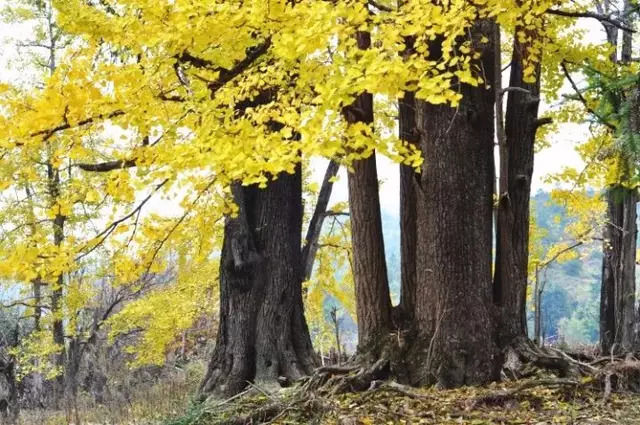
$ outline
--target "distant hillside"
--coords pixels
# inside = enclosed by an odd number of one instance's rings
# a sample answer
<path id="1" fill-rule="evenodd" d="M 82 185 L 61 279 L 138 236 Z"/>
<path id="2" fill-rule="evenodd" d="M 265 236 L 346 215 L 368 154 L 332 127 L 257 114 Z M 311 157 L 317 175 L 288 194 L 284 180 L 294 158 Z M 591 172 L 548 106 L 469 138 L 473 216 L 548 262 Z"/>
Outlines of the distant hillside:
<path id="1" fill-rule="evenodd" d="M 560 339 L 570 344 L 596 343 L 599 337 L 599 317 L 600 281 L 602 262 L 601 242 L 596 242 L 579 248 L 580 257 L 574 260 L 550 266 L 546 274 L 547 283 L 543 298 L 543 325 L 545 337 L 554 340 Z M 538 226 L 547 230 L 548 234 L 542 242 L 547 249 L 555 243 L 568 239 L 563 231 L 570 222 L 567 218 L 565 208 L 561 205 L 552 202 L 548 192 L 538 192 L 532 199 L 533 212 Z M 534 326 L 530 319 L 530 327 Z"/>
<path id="2" fill-rule="evenodd" d="M 541 278 L 547 280 L 543 296 L 543 329 L 545 337 L 552 341 L 563 341 L 569 344 L 590 344 L 598 341 L 598 322 L 600 279 L 602 257 L 600 241 L 579 248 L 580 258 L 563 263 L 551 265 Z M 555 243 L 568 240 L 564 230 L 570 222 L 563 206 L 552 202 L 548 192 L 538 192 L 532 199 L 533 214 L 539 227 L 546 229 L 548 233 L 542 240 L 543 246 L 548 249 Z M 389 280 L 393 304 L 399 303 L 401 273 L 400 268 L 400 236 L 399 215 L 397 211 L 383 210 L 382 219 Z M 343 322 L 343 328 L 350 341 L 345 341 L 349 348 L 355 348 L 357 325 L 348 319 Z M 533 310 L 529 308 L 529 322 L 531 333 L 533 329 Z"/>

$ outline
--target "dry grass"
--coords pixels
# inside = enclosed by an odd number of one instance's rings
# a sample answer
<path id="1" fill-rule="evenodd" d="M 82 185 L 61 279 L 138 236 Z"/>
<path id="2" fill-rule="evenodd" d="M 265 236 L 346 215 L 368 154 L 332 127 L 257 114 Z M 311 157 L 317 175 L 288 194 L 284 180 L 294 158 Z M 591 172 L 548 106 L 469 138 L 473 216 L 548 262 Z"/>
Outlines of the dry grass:
<path id="1" fill-rule="evenodd" d="M 176 369 L 166 377 L 155 383 L 137 383 L 134 387 L 128 388 L 129 396 L 127 401 L 122 397 L 121 401 L 114 399 L 110 400 L 101 405 L 93 403 L 87 394 L 80 394 L 77 403 L 77 411 L 80 424 L 87 425 L 153 425 L 161 423 L 169 418 L 184 415 L 203 375 L 205 366 L 203 362 L 198 361 L 189 363 L 185 368 L 180 370 Z M 19 425 L 78 425 L 75 420 L 68 421 L 66 413 L 62 411 L 32 410 L 21 412 Z"/>

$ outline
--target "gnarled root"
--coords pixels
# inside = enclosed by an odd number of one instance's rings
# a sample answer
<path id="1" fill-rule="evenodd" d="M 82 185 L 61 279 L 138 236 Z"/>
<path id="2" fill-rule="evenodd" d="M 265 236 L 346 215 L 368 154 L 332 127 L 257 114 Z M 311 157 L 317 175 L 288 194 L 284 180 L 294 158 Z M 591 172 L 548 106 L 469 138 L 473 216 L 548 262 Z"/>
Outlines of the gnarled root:
<path id="1" fill-rule="evenodd" d="M 394 341 L 387 341 L 381 346 L 376 347 L 372 350 L 356 355 L 347 365 L 339 366 L 326 366 L 318 368 L 314 374 L 306 381 L 303 387 L 307 391 L 318 391 L 329 396 L 349 392 L 359 392 L 374 388 L 377 382 L 385 381 L 392 377 L 394 359 L 391 353 L 399 351 L 392 349 Z M 379 353 L 378 356 L 371 353 Z"/>
<path id="2" fill-rule="evenodd" d="M 583 370 L 588 369 L 588 365 L 583 364 L 558 350 L 550 350 L 538 347 L 528 339 L 516 340 L 510 346 L 505 349 L 505 362 L 503 367 L 503 371 L 507 378 L 516 379 L 520 379 L 529 377 L 535 374 L 536 369 L 541 369 L 551 371 L 561 378 L 576 378 L 582 376 L 591 371 Z"/>

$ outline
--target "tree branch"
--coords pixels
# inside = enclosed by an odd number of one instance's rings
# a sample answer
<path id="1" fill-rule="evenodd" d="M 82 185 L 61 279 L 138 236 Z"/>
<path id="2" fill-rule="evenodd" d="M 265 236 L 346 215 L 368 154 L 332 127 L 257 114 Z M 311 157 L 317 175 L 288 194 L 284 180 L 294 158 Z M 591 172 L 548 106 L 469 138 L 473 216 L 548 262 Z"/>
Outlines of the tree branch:
<path id="1" fill-rule="evenodd" d="M 213 63 L 207 60 L 196 57 L 187 52 L 184 52 L 175 58 L 182 63 L 187 63 L 197 68 L 205 68 L 220 72 L 217 80 L 209 83 L 208 86 L 212 97 L 217 91 L 234 78 L 239 75 L 251 66 L 259 58 L 265 54 L 271 45 L 271 38 L 267 38 L 265 41 L 249 49 L 245 58 L 237 63 L 230 69 L 226 69 L 215 67 Z"/>
<path id="2" fill-rule="evenodd" d="M 536 129 L 540 127 L 546 125 L 551 124 L 553 123 L 553 119 L 550 117 L 540 117 L 542 118 L 538 118 L 535 122 L 535 125 Z"/>
<path id="3" fill-rule="evenodd" d="M 597 118 L 601 123 L 609 128 L 615 132 L 618 128 L 613 124 L 608 121 L 589 106 L 587 101 L 571 76 L 567 68 L 566 62 L 562 61 L 561 65 L 563 72 L 570 83 L 574 91 L 580 100 L 583 104 L 587 111 Z"/>
<path id="4" fill-rule="evenodd" d="M 134 158 L 129 160 L 117 160 L 100 163 L 91 164 L 87 163 L 78 163 L 74 165 L 84 171 L 93 172 L 107 172 L 119 169 L 130 168 L 135 167 L 137 162 Z"/>
<path id="5" fill-rule="evenodd" d="M 100 114 L 93 117 L 90 117 L 83 120 L 79 121 L 73 125 L 66 121 L 66 117 L 64 123 L 52 128 L 35 132 L 30 134 L 31 137 L 43 136 L 43 139 L 46 141 L 58 132 L 76 127 L 80 127 L 85 125 L 90 124 L 98 120 L 114 118 L 125 114 L 123 110 L 117 110 L 112 112 L 104 114 Z"/>
<path id="6" fill-rule="evenodd" d="M 325 217 L 329 216 L 331 212 L 327 210 L 331 195 L 333 186 L 333 180 L 339 171 L 340 165 L 337 161 L 331 160 L 328 165 L 326 170 L 313 214 L 308 227 L 304 245 L 301 253 L 303 268 L 303 280 L 310 280 L 317 251 L 319 247 L 318 243 L 321 233 L 323 223 Z"/>
<path id="7" fill-rule="evenodd" d="M 610 25 L 627 32 L 635 33 L 636 31 L 631 28 L 626 26 L 623 22 L 619 20 L 606 15 L 590 12 L 577 12 L 554 9 L 548 9 L 546 12 L 558 16 L 566 17 L 585 18 L 591 18 Z"/>
<path id="8" fill-rule="evenodd" d="M 102 231 L 92 239 L 99 239 L 99 241 L 95 244 L 86 252 L 81 254 L 75 258 L 75 262 L 88 255 L 100 246 L 109 235 L 121 224 L 137 214 L 156 192 L 166 184 L 170 180 L 167 178 L 157 185 L 130 213 L 119 219 L 114 221 Z M 87 247 L 86 244 L 83 249 Z"/>
<path id="9" fill-rule="evenodd" d="M 381 4 L 379 3 L 375 0 L 368 0 L 368 4 L 372 6 L 381 11 L 388 12 L 392 12 L 396 10 L 392 8 Z"/>

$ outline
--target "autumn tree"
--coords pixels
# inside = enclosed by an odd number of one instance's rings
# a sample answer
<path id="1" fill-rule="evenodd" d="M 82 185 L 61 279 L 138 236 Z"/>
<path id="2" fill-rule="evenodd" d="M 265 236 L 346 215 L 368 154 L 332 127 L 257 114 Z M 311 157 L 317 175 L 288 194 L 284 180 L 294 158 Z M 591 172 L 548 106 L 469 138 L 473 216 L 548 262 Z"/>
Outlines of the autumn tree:
<path id="1" fill-rule="evenodd" d="M 354 161 L 348 176 L 350 216 L 351 220 L 356 308 L 358 320 L 358 350 L 362 355 L 373 357 L 375 362 L 383 349 L 387 349 L 385 343 L 392 326 L 391 319 L 391 304 L 382 231 L 378 177 L 376 165 L 375 151 L 367 153 L 368 157 Z M 346 121 L 350 124 L 363 123 L 367 125 L 374 124 L 373 97 L 371 93 L 363 93 L 358 95 L 354 103 L 345 109 Z M 365 50 L 371 46 L 371 36 L 369 32 L 360 31 L 355 34 L 358 48 Z"/>
<path id="2" fill-rule="evenodd" d="M 457 109 L 444 105 L 433 105 L 416 99 L 416 119 L 424 161 L 417 192 L 417 282 L 415 319 L 421 325 L 419 333 L 423 350 L 416 353 L 414 378 L 416 382 L 435 382 L 444 387 L 479 384 L 496 379 L 500 367 L 495 344 L 495 327 L 492 315 L 491 286 L 491 265 L 494 122 L 493 118 L 494 92 L 484 82 L 495 80 L 495 23 L 488 19 L 476 21 L 471 30 L 472 38 L 459 47 L 478 52 L 477 64 L 484 70 L 482 82 L 459 81 L 462 98 Z M 434 46 L 431 55 L 442 55 L 443 51 Z M 428 351 L 427 341 L 433 341 Z"/>
<path id="3" fill-rule="evenodd" d="M 600 320 L 600 342 L 603 353 L 633 351 L 636 343 L 635 327 L 637 320 L 637 314 L 635 306 L 636 278 L 637 215 L 638 194 L 636 185 L 629 183 L 635 173 L 634 160 L 629 154 L 629 145 L 625 143 L 625 139 L 638 130 L 633 127 L 634 118 L 616 124 L 606 121 L 622 140 L 622 147 L 610 153 L 614 159 L 617 170 L 615 181 L 610 182 L 605 191 L 607 203 L 607 217 L 604 232 Z M 633 48 L 631 29 L 633 25 L 632 6 L 631 1 L 624 1 L 622 22 L 627 29 L 620 29 L 612 25 L 605 25 L 607 40 L 613 48 L 609 59 L 616 65 L 619 61 L 623 67 L 631 61 Z M 608 90 L 605 85 L 606 101 L 612 102 L 604 107 L 611 108 L 611 114 L 620 116 L 633 114 L 637 111 L 635 87 Z M 606 0 L 601 7 L 603 13 L 609 14 L 615 5 Z M 622 43 L 618 42 L 622 31 Z M 605 121 L 611 119 L 604 116 Z"/>
<path id="4" fill-rule="evenodd" d="M 44 180 L 79 176 L 69 192 L 78 198 L 51 206 L 52 221 L 72 207 L 95 206 L 94 213 L 108 216 L 107 225 L 61 240 L 55 263 L 66 265 L 57 276 L 68 275 L 104 247 L 112 258 L 117 283 L 123 284 L 166 269 L 169 247 L 178 251 L 183 264 L 209 269 L 219 258 L 219 273 L 210 273 L 209 280 L 220 282 L 220 321 L 215 348 L 200 395 L 238 393 L 251 381 L 291 382 L 311 372 L 316 362 L 303 313 L 302 282 L 309 277 L 324 215 L 321 203 L 303 244 L 302 166 L 316 156 L 332 160 L 326 180 L 330 181 L 339 162 L 349 168 L 352 253 L 360 345 L 365 363 L 399 375 L 413 384 L 438 383 L 445 387 L 483 383 L 497 378 L 500 365 L 491 276 L 494 115 L 495 100 L 507 95 L 505 191 L 514 204 L 501 215 L 514 220 L 501 226 L 501 239 L 519 235 L 512 260 L 500 246 L 499 301 L 516 334 L 521 334 L 522 269 L 526 252 L 526 218 L 538 89 L 533 81 L 540 59 L 541 16 L 550 4 L 513 4 L 495 0 L 483 3 L 406 1 L 399 5 L 367 1 L 261 1 L 207 4 L 185 1 L 162 3 L 139 1 L 90 2 L 71 0 L 54 2 L 57 20 L 65 31 L 77 37 L 41 90 L 30 90 L 25 102 L 15 90 L 3 97 L 1 144 L 13 160 L 56 142 L 53 158 L 64 157 Z M 394 327 L 384 258 L 375 152 L 403 163 L 403 243 L 402 330 Z M 495 86 L 499 73 L 497 24 L 515 37 L 512 87 L 501 93 Z M 157 194 L 166 197 L 174 213 L 143 213 Z M 156 317 L 135 303 L 124 315 Z M 21 248 L 35 258 L 50 254 L 42 246 Z M 390 131 L 400 120 L 400 135 Z"/>
<path id="5" fill-rule="evenodd" d="M 635 310 L 635 269 L 637 227 L 636 220 L 637 188 L 634 182 L 635 162 L 630 135 L 634 133 L 632 115 L 635 87 L 626 77 L 635 73 L 632 62 L 632 36 L 634 20 L 631 3 L 626 3 L 606 2 L 594 4 L 590 13 L 568 12 L 567 17 L 588 17 L 601 21 L 606 38 L 603 47 L 565 57 L 559 65 L 572 90 L 571 99 L 582 108 L 582 120 L 594 122 L 599 128 L 592 131 L 593 137 L 580 148 L 582 155 L 588 154 L 585 170 L 572 176 L 576 186 L 590 180 L 604 190 L 603 195 L 607 206 L 603 228 L 603 256 L 600 313 L 600 345 L 604 353 L 614 351 L 627 352 L 632 350 L 635 342 L 634 328 L 637 314 Z M 587 86 L 581 85 L 577 77 L 580 71 L 587 77 Z M 614 10 L 621 10 L 622 14 L 617 18 Z M 600 51 L 600 57 L 595 56 L 595 51 Z M 570 116 L 576 118 L 573 111 Z"/>
<path id="6" fill-rule="evenodd" d="M 509 72 L 509 86 L 502 88 L 500 72 L 496 77 L 497 99 L 497 137 L 499 146 L 500 166 L 495 267 L 493 289 L 493 295 L 499 314 L 498 328 L 500 349 L 527 342 L 526 299 L 528 276 L 528 263 L 530 199 L 534 157 L 534 148 L 537 128 L 545 122 L 538 118 L 538 107 L 540 102 L 541 66 L 543 51 L 542 35 L 535 30 L 528 30 L 520 23 L 515 29 Z M 527 14 L 526 8 L 522 11 L 529 19 L 539 21 L 533 26 L 540 27 L 543 17 Z M 507 97 L 506 113 L 503 120 L 503 99 Z M 502 65 L 497 61 L 496 66 Z M 499 31 L 497 38 L 499 44 Z"/>

